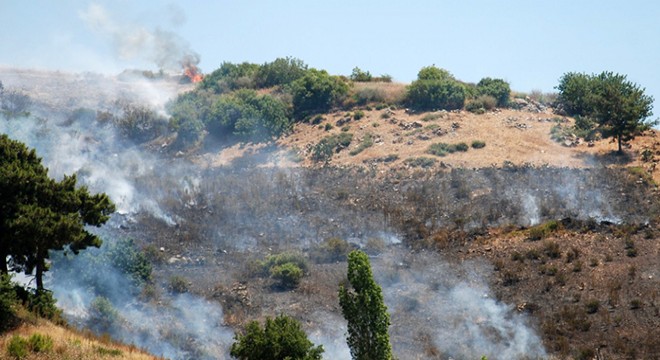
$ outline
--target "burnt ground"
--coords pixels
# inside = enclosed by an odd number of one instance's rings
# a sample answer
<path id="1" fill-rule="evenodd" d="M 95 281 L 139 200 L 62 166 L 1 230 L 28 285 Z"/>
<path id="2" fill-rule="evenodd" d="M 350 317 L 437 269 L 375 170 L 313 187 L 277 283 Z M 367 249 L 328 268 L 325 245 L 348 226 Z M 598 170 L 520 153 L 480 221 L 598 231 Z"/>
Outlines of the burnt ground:
<path id="1" fill-rule="evenodd" d="M 656 335 L 660 326 L 658 215 L 655 186 L 625 169 L 568 169 L 530 166 L 471 170 L 394 172 L 384 179 L 370 176 L 370 169 L 277 170 L 266 168 L 201 171 L 199 189 L 182 194 L 168 194 L 163 198 L 167 214 L 176 214 L 177 223 L 173 226 L 147 215 L 123 226 L 125 235 L 139 239 L 143 246 L 164 247 L 156 273 L 161 292 L 167 291 L 169 278 L 180 275 L 189 281 L 190 290 L 223 304 L 225 324 L 239 329 L 249 321 L 284 312 L 298 318 L 312 334 L 323 329 L 340 340 L 343 335 L 337 297 L 338 284 L 345 279 L 345 259 L 319 257 L 322 241 L 336 236 L 370 252 L 377 279 L 383 286 L 390 307 L 394 348 L 400 358 L 448 358 L 452 356 L 478 355 L 438 342 L 438 327 L 452 329 L 456 324 L 425 324 L 434 293 L 411 291 L 416 286 L 450 288 L 463 281 L 487 284 L 489 295 L 518 314 L 525 314 L 530 327 L 536 330 L 549 354 L 558 358 L 657 358 L 660 348 Z M 296 290 L 279 289 L 270 278 L 261 276 L 255 264 L 268 255 L 291 250 L 299 252 L 309 260 L 311 270 Z M 168 178 L 164 176 L 153 186 L 164 189 Z M 491 358 L 503 358 L 496 353 L 485 353 Z M 477 280 L 465 274 L 478 272 Z M 420 276 L 416 273 L 437 274 L 433 277 Z M 443 303 L 451 313 L 452 304 Z"/>

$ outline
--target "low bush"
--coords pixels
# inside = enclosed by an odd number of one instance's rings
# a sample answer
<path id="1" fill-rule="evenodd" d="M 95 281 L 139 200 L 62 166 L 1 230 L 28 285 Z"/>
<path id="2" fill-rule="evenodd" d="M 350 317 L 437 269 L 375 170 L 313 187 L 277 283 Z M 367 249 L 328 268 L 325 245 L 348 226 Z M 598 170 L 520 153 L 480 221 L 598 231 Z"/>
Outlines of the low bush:
<path id="1" fill-rule="evenodd" d="M 438 156 L 445 156 L 449 153 L 453 153 L 458 151 L 463 152 L 468 151 L 469 147 L 467 144 L 462 142 L 462 143 L 453 144 L 439 143 L 433 144 L 428 147 L 427 153 Z"/>
<path id="2" fill-rule="evenodd" d="M 189 291 L 189 281 L 185 278 L 181 276 L 177 275 L 176 275 L 169 277 L 168 284 L 168 289 L 173 293 L 178 294 L 185 293 Z"/>
<path id="3" fill-rule="evenodd" d="M 481 114 L 488 110 L 494 109 L 497 105 L 497 100 L 493 97 L 489 95 L 482 95 L 474 99 L 470 100 L 466 103 L 465 108 L 468 111 L 475 113 Z"/>
<path id="4" fill-rule="evenodd" d="M 537 225 L 528 229 L 528 239 L 534 241 L 540 240 L 545 238 L 551 234 L 559 230 L 560 226 L 559 222 L 555 220 L 552 220 L 545 223 Z"/>
<path id="5" fill-rule="evenodd" d="M 475 149 L 480 149 L 485 147 L 486 145 L 487 144 L 483 141 L 479 140 L 476 140 L 471 143 L 471 147 Z"/>
<path id="6" fill-rule="evenodd" d="M 50 336 L 37 333 L 33 333 L 28 339 L 28 343 L 29 347 L 33 352 L 42 353 L 51 351 L 53 347 L 53 340 Z"/>
<path id="7" fill-rule="evenodd" d="M 14 335 L 10 340 L 7 347 L 7 351 L 9 355 L 15 359 L 23 359 L 27 357 L 29 353 L 29 346 L 28 341 L 24 338 L 18 335 Z"/>
<path id="8" fill-rule="evenodd" d="M 5 330 L 11 326 L 15 319 L 15 308 L 17 304 L 17 299 L 14 286 L 9 275 L 0 274 L 0 331 Z"/>
<path id="9" fill-rule="evenodd" d="M 261 263 L 262 269 L 262 273 L 266 273 L 272 278 L 278 281 L 278 285 L 282 288 L 287 289 L 295 288 L 299 285 L 300 281 L 309 271 L 309 266 L 307 261 L 301 254 L 292 252 L 287 252 L 269 256 Z"/>
<path id="10" fill-rule="evenodd" d="M 317 262 L 321 263 L 325 263 L 345 260 L 347 256 L 351 249 L 350 244 L 345 240 L 341 238 L 337 237 L 332 237 L 325 240 L 317 247 L 312 251 L 312 256 Z"/>
<path id="11" fill-rule="evenodd" d="M 279 281 L 279 286 L 283 288 L 288 289 L 294 288 L 298 286 L 304 274 L 303 270 L 295 264 L 290 262 L 280 265 L 276 265 L 270 268 L 270 277 L 278 281 Z"/>
<path id="12" fill-rule="evenodd" d="M 337 153 L 343 149 L 348 147 L 352 141 L 353 133 L 343 132 L 342 133 L 328 136 L 320 140 L 312 149 L 312 160 L 319 162 L 327 162 L 331 159 L 333 154 Z"/>

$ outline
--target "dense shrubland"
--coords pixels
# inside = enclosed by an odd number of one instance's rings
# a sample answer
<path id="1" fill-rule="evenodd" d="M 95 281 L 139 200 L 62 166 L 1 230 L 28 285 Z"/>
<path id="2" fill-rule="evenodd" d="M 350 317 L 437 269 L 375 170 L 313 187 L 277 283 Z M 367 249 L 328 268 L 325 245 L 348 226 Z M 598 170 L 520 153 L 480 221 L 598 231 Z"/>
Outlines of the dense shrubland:
<path id="1" fill-rule="evenodd" d="M 507 106 L 509 102 L 510 91 L 508 83 L 500 79 L 483 78 L 477 85 L 462 82 L 454 78 L 448 71 L 432 66 L 421 69 L 417 80 L 408 87 L 405 94 L 393 95 L 387 89 L 387 83 L 391 83 L 391 77 L 387 75 L 375 77 L 368 72 L 356 67 L 350 77 L 329 75 L 325 70 L 310 68 L 301 60 L 293 58 L 279 58 L 272 62 L 261 65 L 244 62 L 239 64 L 223 63 L 220 68 L 207 75 L 194 91 L 181 95 L 167 106 L 171 115 L 170 128 L 178 133 L 178 145 L 188 147 L 203 139 L 206 133 L 215 137 L 233 137 L 240 141 L 266 141 L 288 133 L 296 122 L 313 120 L 315 114 L 323 113 L 336 109 L 348 110 L 358 107 L 408 106 L 420 110 L 450 110 L 466 108 L 472 111 L 484 111 Z"/>

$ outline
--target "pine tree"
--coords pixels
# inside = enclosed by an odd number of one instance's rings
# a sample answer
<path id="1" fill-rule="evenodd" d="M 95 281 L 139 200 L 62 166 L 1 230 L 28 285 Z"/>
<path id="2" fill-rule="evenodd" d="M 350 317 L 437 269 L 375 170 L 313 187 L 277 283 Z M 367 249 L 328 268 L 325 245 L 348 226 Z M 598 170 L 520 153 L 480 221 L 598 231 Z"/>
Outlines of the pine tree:
<path id="1" fill-rule="evenodd" d="M 28 274 L 35 272 L 37 290 L 43 290 L 43 273 L 48 270 L 46 262 L 50 250 L 70 249 L 74 254 L 90 246 L 98 247 L 101 243 L 100 238 L 85 229 L 86 225 L 100 226 L 106 222 L 115 208 L 106 194 L 91 195 L 86 187 L 76 187 L 76 176 L 66 176 L 59 182 L 49 178 L 46 169 L 42 165 L 34 150 L 30 150 L 22 143 L 10 139 L 3 134 L 0 138 L 0 205 L 0 268 L 0 273 L 8 273 L 7 256 L 11 259 L 12 271 L 23 271 Z"/>
<path id="2" fill-rule="evenodd" d="M 392 360 L 392 351 L 389 339 L 388 328 L 390 324 L 390 318 L 383 300 L 381 287 L 374 281 L 368 257 L 363 251 L 355 250 L 348 255 L 348 280 L 351 287 L 340 286 L 339 295 L 340 304 L 344 318 L 348 321 L 348 335 L 347 340 L 353 360 Z"/>

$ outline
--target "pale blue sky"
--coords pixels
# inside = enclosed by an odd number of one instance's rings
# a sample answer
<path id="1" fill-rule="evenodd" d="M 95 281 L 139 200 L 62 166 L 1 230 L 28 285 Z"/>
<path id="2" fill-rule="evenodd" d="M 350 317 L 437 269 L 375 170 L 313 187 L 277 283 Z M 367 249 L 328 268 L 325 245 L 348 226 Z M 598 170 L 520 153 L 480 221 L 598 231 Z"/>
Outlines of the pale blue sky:
<path id="1" fill-rule="evenodd" d="M 126 68 L 157 70 L 152 53 L 139 49 L 149 42 L 140 42 L 157 32 L 178 38 L 176 45 L 200 54 L 200 68 L 207 73 L 215 69 L 224 61 L 264 63 L 279 57 L 294 56 L 317 68 L 327 69 L 330 73 L 348 75 L 355 65 L 376 75 L 391 74 L 396 81 L 411 82 L 421 67 L 434 64 L 448 70 L 461 80 L 475 82 L 486 76 L 504 78 L 517 91 L 552 91 L 562 73 L 570 71 L 593 73 L 605 70 L 626 74 L 628 78 L 646 88 L 648 93 L 660 100 L 660 1 L 650 0 L 628 1 L 596 0 L 514 1 L 499 0 L 431 1 L 344 0 L 332 1 L 148 1 L 0 0 L 0 65 L 10 66 L 117 73 Z M 656 99 L 656 116 L 660 114 Z"/>

